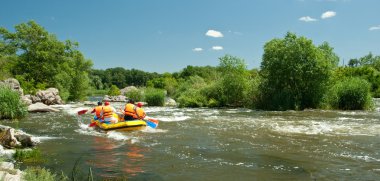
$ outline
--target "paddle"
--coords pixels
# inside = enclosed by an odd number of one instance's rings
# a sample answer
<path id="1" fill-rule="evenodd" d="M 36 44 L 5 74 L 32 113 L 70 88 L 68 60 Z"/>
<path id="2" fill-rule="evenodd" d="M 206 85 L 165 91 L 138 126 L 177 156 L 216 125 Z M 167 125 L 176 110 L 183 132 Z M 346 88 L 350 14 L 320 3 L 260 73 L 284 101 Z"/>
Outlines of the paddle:
<path id="1" fill-rule="evenodd" d="M 157 119 L 149 118 L 146 120 L 144 118 L 144 120 L 147 124 L 149 127 L 153 128 L 157 128 L 159 121 Z"/>
<path id="2" fill-rule="evenodd" d="M 79 116 L 80 115 L 84 114 L 89 110 L 86 109 L 82 110 L 81 110 L 77 112 Z"/>
<path id="3" fill-rule="evenodd" d="M 81 110 L 77 112 L 79 114 L 77 115 L 82 115 L 86 113 L 88 110 L 86 109 L 82 110 Z M 93 122 L 88 125 L 90 127 L 96 126 L 96 122 Z"/>

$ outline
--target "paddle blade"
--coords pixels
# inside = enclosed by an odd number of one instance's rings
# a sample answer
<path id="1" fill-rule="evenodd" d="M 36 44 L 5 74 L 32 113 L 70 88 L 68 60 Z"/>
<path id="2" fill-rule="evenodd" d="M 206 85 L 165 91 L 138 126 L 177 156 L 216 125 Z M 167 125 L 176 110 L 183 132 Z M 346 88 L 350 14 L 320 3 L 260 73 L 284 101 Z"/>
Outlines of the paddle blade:
<path id="1" fill-rule="evenodd" d="M 96 126 L 96 122 L 93 122 L 89 124 L 89 127 L 92 127 Z"/>
<path id="2" fill-rule="evenodd" d="M 147 119 L 149 120 L 145 120 L 148 126 L 152 128 L 157 128 L 158 124 L 158 120 L 152 119 Z"/>
<path id="3" fill-rule="evenodd" d="M 78 115 L 80 115 L 84 114 L 89 110 L 86 109 L 84 110 L 78 111 Z"/>

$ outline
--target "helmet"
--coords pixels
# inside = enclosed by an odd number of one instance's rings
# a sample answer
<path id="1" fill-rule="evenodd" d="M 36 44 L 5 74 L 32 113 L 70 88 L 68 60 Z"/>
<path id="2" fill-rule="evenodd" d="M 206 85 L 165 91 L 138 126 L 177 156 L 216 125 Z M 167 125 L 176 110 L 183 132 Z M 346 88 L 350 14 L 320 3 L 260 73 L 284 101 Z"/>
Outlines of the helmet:
<path id="1" fill-rule="evenodd" d="M 105 106 L 111 105 L 110 104 L 107 100 L 105 103 Z"/>
<path id="2" fill-rule="evenodd" d="M 134 100 L 133 99 L 129 99 L 129 103 L 134 104 Z"/>
<path id="3" fill-rule="evenodd" d="M 100 102 L 99 100 L 97 104 L 99 105 L 97 106 L 99 106 L 103 105 L 102 104 L 101 100 Z"/>
<path id="4" fill-rule="evenodd" d="M 141 108 L 143 105 L 143 103 L 139 102 L 136 104 L 138 105 L 136 106 Z"/>

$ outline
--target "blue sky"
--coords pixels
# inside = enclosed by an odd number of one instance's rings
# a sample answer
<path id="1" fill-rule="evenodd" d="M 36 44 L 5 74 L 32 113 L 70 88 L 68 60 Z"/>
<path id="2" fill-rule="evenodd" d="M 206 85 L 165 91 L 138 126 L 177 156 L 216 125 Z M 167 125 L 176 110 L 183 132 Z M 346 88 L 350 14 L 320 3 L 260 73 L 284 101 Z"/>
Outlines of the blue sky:
<path id="1" fill-rule="evenodd" d="M 329 42 L 343 62 L 347 63 L 349 59 L 361 57 L 371 52 L 376 55 L 380 55 L 380 0 L 186 0 L 36 0 L 2 0 L 0 6 L 0 26 L 12 31 L 15 25 L 32 20 L 43 26 L 47 31 L 54 34 L 61 40 L 69 39 L 79 42 L 80 50 L 84 53 L 85 57 L 92 60 L 96 69 L 103 69 L 115 67 L 133 68 L 151 72 L 177 72 L 188 65 L 201 66 L 209 65 L 214 66 L 219 64 L 219 57 L 228 54 L 242 58 L 246 61 L 248 68 L 259 68 L 261 61 L 264 44 L 274 38 L 281 38 L 289 31 L 313 40 L 314 44 L 318 45 L 325 41 Z"/>

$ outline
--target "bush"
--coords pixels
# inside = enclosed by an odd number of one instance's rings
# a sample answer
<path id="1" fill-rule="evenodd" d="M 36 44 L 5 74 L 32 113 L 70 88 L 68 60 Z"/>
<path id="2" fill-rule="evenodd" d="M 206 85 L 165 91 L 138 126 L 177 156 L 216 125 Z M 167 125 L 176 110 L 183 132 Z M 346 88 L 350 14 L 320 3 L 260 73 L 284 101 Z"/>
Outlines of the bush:
<path id="1" fill-rule="evenodd" d="M 67 176 L 65 176 L 62 174 L 61 176 L 57 176 L 57 175 L 51 172 L 47 169 L 39 167 L 28 167 L 24 172 L 24 174 L 23 179 L 29 181 L 53 181 L 62 180 L 60 181 L 68 180 Z"/>
<path id="2" fill-rule="evenodd" d="M 372 106 L 372 99 L 370 93 L 370 84 L 365 80 L 358 78 L 355 77 L 351 78 L 346 78 L 339 82 L 334 85 L 330 91 L 328 96 L 328 100 L 329 104 L 333 109 L 352 110 L 361 110 L 370 109 Z"/>
<path id="3" fill-rule="evenodd" d="M 42 156 L 40 150 L 36 149 L 28 150 L 24 150 L 16 149 L 16 151 L 13 157 L 16 161 L 27 163 L 40 163 L 45 161 Z"/>
<path id="4" fill-rule="evenodd" d="M 188 91 L 187 91 L 183 93 L 182 93 L 178 99 L 179 106 L 182 107 L 201 107 L 205 106 L 207 102 L 206 97 L 201 94 L 200 91 L 192 90 Z"/>
<path id="5" fill-rule="evenodd" d="M 165 94 L 164 90 L 160 89 L 151 88 L 147 88 L 145 91 L 145 102 L 146 102 L 151 106 L 163 106 L 164 104 L 165 98 Z"/>
<path id="6" fill-rule="evenodd" d="M 139 90 L 130 90 L 130 91 L 125 93 L 125 96 L 136 101 L 142 101 L 143 99 L 143 95 L 141 91 Z"/>
<path id="7" fill-rule="evenodd" d="M 27 114 L 27 106 L 22 101 L 20 98 L 20 95 L 16 92 L 7 87 L 3 86 L 0 86 L 0 119 L 12 119 L 25 117 Z"/>
<path id="8" fill-rule="evenodd" d="M 112 96 L 116 96 L 121 94 L 120 90 L 116 85 L 112 85 L 110 88 L 109 93 L 108 91 L 108 95 Z"/>

